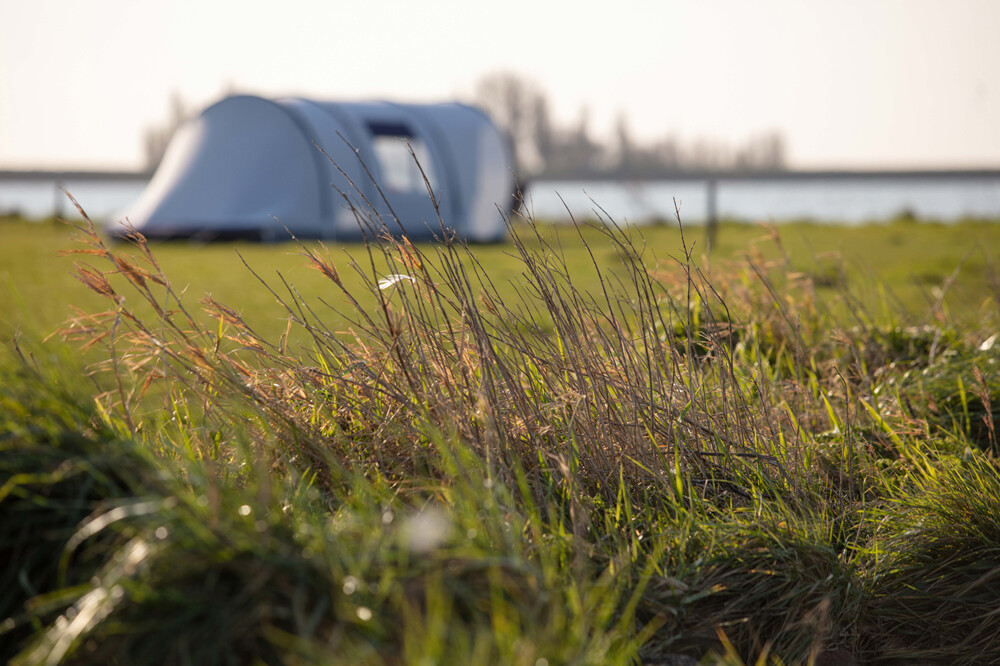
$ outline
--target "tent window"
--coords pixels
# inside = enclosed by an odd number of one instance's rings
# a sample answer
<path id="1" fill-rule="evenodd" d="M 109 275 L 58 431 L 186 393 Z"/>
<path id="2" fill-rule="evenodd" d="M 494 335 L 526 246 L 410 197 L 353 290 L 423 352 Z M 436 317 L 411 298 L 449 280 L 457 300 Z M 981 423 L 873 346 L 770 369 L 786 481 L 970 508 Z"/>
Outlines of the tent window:
<path id="1" fill-rule="evenodd" d="M 381 136 L 414 137 L 414 134 L 406 124 L 398 122 L 388 122 L 372 121 L 368 123 L 369 129 L 373 136 Z"/>
<path id="2" fill-rule="evenodd" d="M 435 188 L 434 168 L 429 151 L 424 143 L 403 123 L 373 122 L 368 125 L 372 134 L 374 151 L 379 164 L 384 184 L 388 190 L 395 192 L 427 192 L 423 177 L 407 146 L 412 149 L 415 156 L 431 184 Z"/>

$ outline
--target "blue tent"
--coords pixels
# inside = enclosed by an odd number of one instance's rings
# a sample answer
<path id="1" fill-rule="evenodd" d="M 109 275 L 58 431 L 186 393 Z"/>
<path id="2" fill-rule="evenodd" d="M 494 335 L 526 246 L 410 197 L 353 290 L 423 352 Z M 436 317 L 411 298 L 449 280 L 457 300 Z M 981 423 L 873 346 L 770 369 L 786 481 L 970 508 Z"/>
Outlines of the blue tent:
<path id="1" fill-rule="evenodd" d="M 461 104 L 330 103 L 293 98 L 271 100 L 243 95 L 226 98 L 211 106 L 178 131 L 147 189 L 126 215 L 130 223 L 148 237 L 253 237 L 269 240 L 287 238 L 286 228 L 300 238 L 356 239 L 382 228 L 418 239 L 441 233 L 441 223 L 467 241 L 490 242 L 504 238 L 505 227 L 501 210 L 508 210 L 514 186 L 511 160 L 504 136 L 481 110 Z M 438 208 L 428 193 L 426 182 L 430 182 Z"/>

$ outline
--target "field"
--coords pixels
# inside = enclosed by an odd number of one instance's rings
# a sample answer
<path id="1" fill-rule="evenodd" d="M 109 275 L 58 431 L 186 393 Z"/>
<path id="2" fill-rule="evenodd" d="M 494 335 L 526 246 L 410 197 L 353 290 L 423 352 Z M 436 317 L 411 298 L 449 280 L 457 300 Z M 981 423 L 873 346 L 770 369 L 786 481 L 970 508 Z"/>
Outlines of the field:
<path id="1" fill-rule="evenodd" d="M 936 298 L 935 290 L 951 283 L 944 301 L 951 319 L 978 326 L 984 306 L 989 315 L 992 289 L 988 274 L 1000 240 L 1000 227 L 993 221 L 969 221 L 953 224 L 901 220 L 891 223 L 849 228 L 805 223 L 781 225 L 779 246 L 770 230 L 756 225 L 724 224 L 711 257 L 718 263 L 740 262 L 748 255 L 763 262 L 786 258 L 792 270 L 811 275 L 820 291 L 835 299 L 839 289 L 848 287 L 890 320 L 904 313 L 916 322 L 926 318 Z M 156 247 L 156 256 L 179 290 L 187 290 L 195 301 L 207 293 L 247 314 L 268 338 L 285 331 L 284 311 L 265 289 L 258 288 L 247 266 L 269 282 L 280 272 L 304 294 L 318 297 L 330 291 L 328 281 L 305 262 L 298 247 L 290 242 L 273 246 L 254 244 L 165 244 Z M 75 229 L 54 219 L 40 223 L 0 219 L 0 287 L 8 306 L 0 325 L 21 323 L 33 332 L 50 332 L 67 320 L 71 305 L 98 308 L 102 300 L 73 277 L 73 257 L 59 257 L 57 252 L 74 249 Z M 628 235 L 650 270 L 676 271 L 684 253 L 676 224 L 637 228 Z M 543 237 L 560 248 L 576 285 L 585 293 L 597 287 L 591 255 L 571 227 L 541 227 Z M 476 254 L 499 289 L 515 291 L 525 267 L 508 245 L 476 247 Z M 606 270 L 619 270 L 618 250 L 603 242 L 599 233 L 585 228 L 582 239 L 594 243 L 595 260 Z M 368 255 L 351 246 L 330 246 L 331 258 L 338 262 L 353 260 L 368 262 Z M 703 264 L 705 243 L 700 227 L 688 229 L 693 261 Z M 354 271 L 343 271 L 349 288 L 355 292 L 363 281 Z M 540 247 L 530 234 L 523 240 L 532 251 Z M 961 278 L 949 283 L 952 272 Z"/>
<path id="2" fill-rule="evenodd" d="M 709 257 L 700 229 L 668 225 L 631 229 L 513 224 L 511 243 L 473 248 L 382 239 L 367 246 L 109 243 L 98 233 L 53 222 L 0 221 L 0 334 L 0 562 L 0 658 L 13 664 L 266 663 L 742 664 L 993 663 L 1000 661 L 1000 475 L 995 420 L 1000 417 L 1000 222 L 992 220 L 944 224 L 902 220 L 862 227 L 723 225 Z"/>

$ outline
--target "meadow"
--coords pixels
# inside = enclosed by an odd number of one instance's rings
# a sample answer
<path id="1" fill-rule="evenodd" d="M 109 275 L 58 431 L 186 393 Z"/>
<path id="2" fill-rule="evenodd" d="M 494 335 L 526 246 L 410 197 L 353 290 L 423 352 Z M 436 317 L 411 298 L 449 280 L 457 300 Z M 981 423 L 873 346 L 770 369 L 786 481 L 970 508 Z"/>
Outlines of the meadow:
<path id="1" fill-rule="evenodd" d="M 793 222 L 779 227 L 725 224 L 709 256 L 699 228 L 669 224 L 634 229 L 592 224 L 559 227 L 518 220 L 506 244 L 467 248 L 456 242 L 416 245 L 390 236 L 357 246 L 288 242 L 275 245 L 109 242 L 101 231 L 56 223 L 0 220 L 0 334 L 0 562 L 0 658 L 15 664 L 154 663 L 790 664 L 995 663 L 1000 661 L 1000 474 L 995 420 L 1000 418 L 1000 225 L 995 219 L 942 223 L 906 220 L 847 228 Z"/>

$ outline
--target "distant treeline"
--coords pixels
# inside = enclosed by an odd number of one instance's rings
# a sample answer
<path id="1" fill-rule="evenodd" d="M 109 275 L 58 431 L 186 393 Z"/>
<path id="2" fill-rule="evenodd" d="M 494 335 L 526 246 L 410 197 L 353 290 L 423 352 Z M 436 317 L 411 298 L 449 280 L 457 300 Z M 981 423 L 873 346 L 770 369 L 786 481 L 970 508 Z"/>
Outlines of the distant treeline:
<path id="1" fill-rule="evenodd" d="M 632 137 L 625 113 L 619 115 L 612 140 L 607 144 L 590 137 L 588 111 L 583 109 L 576 127 L 557 127 L 551 119 L 548 98 L 535 83 L 515 73 L 495 73 L 482 78 L 475 88 L 474 103 L 483 108 L 508 135 L 521 177 L 568 178 L 626 178 L 647 179 L 684 171 L 778 171 L 786 169 L 786 150 L 783 137 L 778 132 L 767 132 L 751 138 L 735 147 L 723 142 L 706 139 L 684 142 L 670 135 L 648 144 L 637 143 Z"/>
<path id="2" fill-rule="evenodd" d="M 652 179 L 686 171 L 780 171 L 786 169 L 786 145 L 779 132 L 762 133 L 735 146 L 721 141 L 701 138 L 686 143 L 671 134 L 650 143 L 639 143 L 632 137 L 626 114 L 618 115 L 613 138 L 607 144 L 590 136 L 588 110 L 582 109 L 578 123 L 572 127 L 559 126 L 552 121 L 548 98 L 537 84 L 516 73 L 501 72 L 486 75 L 477 82 L 471 102 L 486 111 L 507 134 L 520 178 L 631 179 Z M 175 131 L 187 120 L 196 114 L 175 91 L 170 97 L 168 117 L 164 123 L 146 127 L 143 137 L 146 170 L 155 171 Z M 224 94 L 234 94 L 239 91 L 231 84 Z"/>

